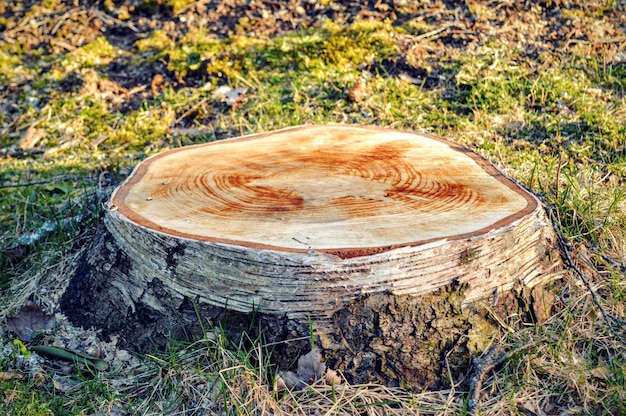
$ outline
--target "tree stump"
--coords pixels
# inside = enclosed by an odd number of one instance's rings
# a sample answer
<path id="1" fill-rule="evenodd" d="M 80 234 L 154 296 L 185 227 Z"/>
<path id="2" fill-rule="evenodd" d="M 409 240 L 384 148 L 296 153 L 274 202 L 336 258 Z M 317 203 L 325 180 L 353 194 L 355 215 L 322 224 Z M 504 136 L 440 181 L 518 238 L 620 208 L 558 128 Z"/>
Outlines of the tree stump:
<path id="1" fill-rule="evenodd" d="M 310 349 L 310 333 L 331 367 L 340 371 L 352 382 L 380 381 L 387 384 L 438 385 L 445 360 L 457 371 L 462 371 L 470 356 L 486 347 L 495 329 L 480 302 L 494 303 L 515 288 L 531 289 L 557 278 L 562 265 L 556 237 L 538 200 L 476 154 L 459 145 L 433 136 L 377 128 L 340 125 L 298 127 L 165 151 L 142 162 L 111 197 L 102 223 L 62 298 L 61 309 L 75 325 L 100 328 L 105 336 L 118 335 L 120 344 L 139 352 L 163 345 L 171 337 L 194 336 L 202 324 L 217 324 L 234 334 L 246 331 L 262 335 L 274 348 L 273 361 L 284 368 Z"/>

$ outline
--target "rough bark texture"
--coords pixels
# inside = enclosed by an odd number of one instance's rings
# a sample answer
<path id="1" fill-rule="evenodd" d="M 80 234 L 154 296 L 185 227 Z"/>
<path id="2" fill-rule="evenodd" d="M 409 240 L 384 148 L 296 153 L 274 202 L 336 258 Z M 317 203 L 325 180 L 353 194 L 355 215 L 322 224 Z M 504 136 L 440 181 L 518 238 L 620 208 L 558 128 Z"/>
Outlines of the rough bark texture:
<path id="1" fill-rule="evenodd" d="M 343 126 L 314 126 L 226 142 L 227 146 L 245 144 L 239 151 L 250 150 L 256 170 L 273 169 L 271 164 L 262 164 L 258 149 L 294 148 L 296 156 L 310 151 L 308 143 L 319 150 L 319 137 L 336 137 L 335 153 L 368 140 L 361 153 L 350 150 L 347 158 L 335 156 L 330 166 L 327 161 L 303 166 L 304 177 L 285 176 L 284 161 L 278 168 L 280 178 L 292 177 L 279 194 L 299 201 L 300 208 L 280 211 L 283 200 L 276 201 L 275 208 L 253 209 L 251 203 L 218 181 L 202 181 L 201 177 L 227 177 L 194 162 L 201 173 L 186 182 L 158 166 L 166 166 L 167 153 L 143 163 L 114 195 L 104 219 L 62 299 L 62 310 L 75 325 L 100 327 L 105 335 L 118 335 L 121 345 L 142 352 L 165 344 L 166 339 L 198 336 L 201 319 L 223 326 L 234 336 L 248 330 L 254 338 L 260 331 L 267 342 L 275 344 L 274 361 L 283 368 L 294 362 L 299 354 L 309 351 L 311 329 L 331 368 L 341 370 L 352 382 L 380 381 L 389 384 L 404 382 L 420 387 L 439 384 L 446 359 L 456 373 L 463 371 L 471 354 L 483 350 L 495 328 L 479 305 L 481 301 L 497 302 L 498 295 L 509 293 L 514 287 L 531 288 L 542 285 L 557 277 L 562 266 L 555 236 L 538 201 L 477 156 L 456 145 L 428 136 Z M 278 186 L 267 173 L 247 175 L 246 191 L 265 192 Z M 414 172 L 403 182 L 405 175 L 386 168 L 386 146 L 404 150 L 394 158 L 402 161 L 401 168 Z M 263 233 L 274 227 L 274 237 L 263 243 L 262 232 L 238 233 L 243 222 L 254 229 L 251 219 L 256 219 Z M 443 192 L 439 202 L 431 184 L 455 184 L 453 188 L 466 195 L 460 199 Z M 174 218 L 184 204 L 155 200 L 179 194 L 190 199 L 182 217 Z M 418 226 L 438 219 L 446 221 L 408 232 L 384 233 L 394 227 Z M 362 153 L 367 154 L 358 171 L 338 166 Z M 449 163 L 444 165 L 450 174 L 436 177 L 448 155 L 466 168 L 459 170 Z M 174 232 L 172 228 L 201 212 L 205 214 L 194 227 L 183 225 Z M 216 210 L 214 205 L 237 200 L 238 212 Z M 364 221 L 364 207 L 373 207 L 377 202 L 386 208 Z M 310 248 L 301 249 L 292 236 L 305 237 L 308 230 Z M 479 212 L 475 220 L 451 221 L 451 217 L 471 215 L 473 209 Z M 351 199 L 342 185 L 359 183 Z M 200 194 L 188 189 L 188 183 L 202 184 Z M 357 223 L 350 223 L 349 211 L 361 213 Z M 154 190 L 173 182 L 183 181 L 164 192 Z M 281 147 L 266 141 L 287 137 Z M 277 212 L 289 219 L 282 230 Z M 223 230 L 209 220 L 228 222 Z M 411 177 L 418 177 L 418 185 L 406 186 Z M 480 188 L 485 185 L 495 186 L 497 193 Z M 220 142 L 208 149 L 218 155 Z M 420 158 L 430 158 L 424 170 Z M 370 244 L 380 234 L 380 246 Z M 372 188 L 375 196 L 363 203 Z M 210 200 L 207 208 L 198 194 Z M 230 164 L 220 164 L 223 170 L 230 170 Z M 307 142 L 304 132 L 316 139 Z M 307 208 L 314 212 L 307 222 Z M 329 229 L 322 219 L 335 224 Z M 217 199 L 214 190 L 225 192 Z M 281 150 L 279 159 L 290 155 Z M 368 175 L 379 170 L 386 174 Z M 410 215 L 422 218 L 405 220 Z M 144 186 L 143 179 L 154 182 Z"/>

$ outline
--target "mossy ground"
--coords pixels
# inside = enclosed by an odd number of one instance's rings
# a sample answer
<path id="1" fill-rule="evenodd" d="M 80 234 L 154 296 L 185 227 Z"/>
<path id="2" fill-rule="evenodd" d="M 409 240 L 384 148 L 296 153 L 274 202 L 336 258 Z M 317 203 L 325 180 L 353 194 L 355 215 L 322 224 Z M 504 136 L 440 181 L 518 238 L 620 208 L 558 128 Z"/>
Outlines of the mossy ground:
<path id="1" fill-rule="evenodd" d="M 624 5 L 619 2 L 548 2 L 504 3 L 380 2 L 365 5 L 351 1 L 289 2 L 284 8 L 273 2 L 241 2 L 137 1 L 93 3 L 23 1 L 0 5 L 0 238 L 1 242 L 0 281 L 5 305 L 13 305 L 29 281 L 42 285 L 50 274 L 66 273 L 97 222 L 99 202 L 142 159 L 164 149 L 300 124 L 334 122 L 378 125 L 440 134 L 473 148 L 544 199 L 590 286 L 572 281 L 560 297 L 561 307 L 542 325 L 524 324 L 513 317 L 503 325 L 500 342 L 510 347 L 531 342 L 535 346 L 511 357 L 487 383 L 492 396 L 481 404 L 483 414 L 561 413 L 618 414 L 626 413 L 626 360 L 620 324 L 607 315 L 624 318 L 626 238 L 626 77 Z M 234 410 L 230 413 L 253 414 L 272 408 L 303 414 L 317 410 L 356 413 L 384 407 L 388 412 L 463 413 L 468 395 L 455 381 L 451 390 L 417 395 L 375 387 L 368 389 L 377 398 L 369 400 L 361 387 L 279 395 L 266 383 L 265 370 L 248 359 L 262 350 L 233 351 L 212 343 L 172 350 L 169 357 L 158 358 L 133 380 L 144 389 L 131 394 L 116 372 L 78 380 L 75 389 L 63 392 L 53 386 L 51 372 L 42 379 L 0 380 L 0 408 L 4 414 L 81 414 L 108 410 L 146 414 Z M 48 220 L 59 226 L 25 251 L 14 251 L 21 237 L 40 229 Z M 16 370 L 11 360 L 0 362 L 1 374 Z M 203 394 L 198 385 L 221 385 Z M 39 140 L 25 140 L 29 129 Z M 62 220 L 82 216 L 79 224 Z"/>

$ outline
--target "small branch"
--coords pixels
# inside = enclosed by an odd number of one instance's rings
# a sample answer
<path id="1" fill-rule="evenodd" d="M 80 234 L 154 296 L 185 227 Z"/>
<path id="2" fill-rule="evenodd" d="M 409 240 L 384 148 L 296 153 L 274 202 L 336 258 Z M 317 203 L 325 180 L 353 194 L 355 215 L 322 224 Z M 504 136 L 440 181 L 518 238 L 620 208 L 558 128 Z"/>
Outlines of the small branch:
<path id="1" fill-rule="evenodd" d="M 617 43 L 626 42 L 626 36 L 621 36 L 623 37 L 617 37 L 609 39 L 606 39 L 591 41 L 579 39 L 572 39 L 568 40 L 565 46 L 569 46 L 571 44 L 580 44 L 591 45 L 602 44 Z"/>
<path id="2" fill-rule="evenodd" d="M 483 383 L 489 372 L 504 361 L 506 354 L 501 352 L 502 348 L 501 344 L 496 344 L 484 353 L 482 357 L 472 357 L 472 365 L 473 373 L 470 379 L 470 385 L 469 387 L 470 397 L 468 401 L 467 409 L 471 415 L 475 415 L 479 401 Z"/>
<path id="3" fill-rule="evenodd" d="M 455 26 L 455 24 L 449 23 L 431 31 L 423 33 L 419 35 L 415 35 L 410 37 L 415 40 L 419 40 L 430 39 L 438 37 L 443 33 L 449 30 Z"/>
<path id="4" fill-rule="evenodd" d="M 478 409 L 483 382 L 487 379 L 488 374 L 494 369 L 509 359 L 513 355 L 519 352 L 535 345 L 535 342 L 529 342 L 508 352 L 502 351 L 502 346 L 497 344 L 488 349 L 481 357 L 472 357 L 472 377 L 470 378 L 469 387 L 470 397 L 469 397 L 467 409 L 470 415 L 475 415 Z"/>
<path id="5" fill-rule="evenodd" d="M 192 128 L 168 128 L 167 132 L 177 136 L 186 136 L 191 137 L 204 136 L 208 134 L 215 134 L 214 130 L 203 127 L 194 127 Z"/>
<path id="6" fill-rule="evenodd" d="M 82 222 L 85 217 L 85 214 L 80 214 L 75 216 L 63 219 L 56 222 L 48 220 L 43 223 L 37 230 L 23 235 L 18 238 L 15 244 L 10 247 L 1 249 L 0 252 L 8 258 L 10 262 L 15 262 L 19 261 L 27 255 L 36 244 L 54 232 L 65 227 L 73 226 Z"/>
<path id="7" fill-rule="evenodd" d="M 66 50 L 71 52 L 77 49 L 77 47 L 67 42 L 57 38 L 49 37 L 49 43 L 52 45 L 58 46 L 65 49 Z"/>
<path id="8" fill-rule="evenodd" d="M 174 126 L 178 124 L 186 117 L 202 105 L 206 103 L 209 99 L 211 97 L 206 97 L 193 105 L 175 120 L 170 126 Z"/>
<path id="9" fill-rule="evenodd" d="M 599 310 L 612 335 L 616 337 L 621 342 L 626 345 L 626 338 L 622 335 L 618 334 L 615 327 L 619 327 L 621 331 L 625 331 L 626 325 L 626 320 L 617 317 L 607 312 L 600 302 L 597 294 L 593 289 L 591 284 L 579 268 L 574 262 L 571 255 L 570 245 L 565 239 L 561 230 L 560 224 L 554 217 L 553 212 L 554 208 L 548 206 L 548 212 L 554 228 L 557 232 L 557 236 L 559 240 L 559 245 L 566 258 L 567 264 L 572 271 L 577 275 L 591 295 L 592 301 Z"/>
<path id="10" fill-rule="evenodd" d="M 0 185 L 0 189 L 16 188 L 23 187 L 38 185 L 42 185 L 46 184 L 64 182 L 81 182 L 81 181 L 89 183 L 93 182 L 91 178 L 83 176 L 74 176 L 62 175 L 51 178 L 43 180 L 36 181 L 24 183 L 20 183 L 16 184 L 15 183 L 4 185 Z"/>
<path id="11" fill-rule="evenodd" d="M 108 26 L 112 26 L 114 25 L 126 27 L 130 29 L 136 33 L 142 32 L 131 22 L 126 22 L 111 16 L 102 11 L 92 7 L 88 9 L 93 15 L 99 18 L 102 22 Z"/>

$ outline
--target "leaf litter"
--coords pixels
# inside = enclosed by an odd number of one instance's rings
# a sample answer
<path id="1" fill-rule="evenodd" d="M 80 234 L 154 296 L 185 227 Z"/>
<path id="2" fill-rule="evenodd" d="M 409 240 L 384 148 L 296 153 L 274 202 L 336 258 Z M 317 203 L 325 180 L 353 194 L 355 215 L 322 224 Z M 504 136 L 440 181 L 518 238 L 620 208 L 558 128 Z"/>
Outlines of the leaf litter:
<path id="1" fill-rule="evenodd" d="M 7 327 L 15 333 L 19 339 L 27 342 L 31 342 L 39 335 L 54 328 L 56 321 L 54 315 L 45 314 L 39 305 L 32 301 L 27 301 L 21 308 L 16 316 L 7 318 Z"/>
<path id="2" fill-rule="evenodd" d="M 138 40 L 158 29 L 174 40 L 195 27 L 205 27 L 214 37 L 225 38 L 241 34 L 252 37 L 272 37 L 318 25 L 326 18 L 344 26 L 359 20 L 391 20 L 395 26 L 406 25 L 410 30 L 397 36 L 402 52 L 390 59 L 365 65 L 363 73 L 377 73 L 432 90 L 445 89 L 444 96 L 452 99 L 466 86 L 461 75 L 452 73 L 445 67 L 464 54 L 480 52 L 489 54 L 488 42 L 500 42 L 519 52 L 518 61 L 507 65 L 526 63 L 540 71 L 550 53 L 566 60 L 577 47 L 590 55 L 603 56 L 606 67 L 619 69 L 625 60 L 623 51 L 625 46 L 623 10 L 607 8 L 603 1 L 579 5 L 565 1 L 547 2 L 445 2 L 432 0 L 423 2 L 389 1 L 364 2 L 350 1 L 239 1 L 235 0 L 190 2 L 177 15 L 165 7 L 145 8 L 145 4 L 174 4 L 169 2 L 115 1 L 87 5 L 80 2 L 44 2 L 52 9 L 38 12 L 33 1 L 1 3 L 0 13 L 5 19 L 0 22 L 0 44 L 20 46 L 28 54 L 36 50 L 51 56 L 73 51 L 104 35 L 113 46 L 122 50 L 121 56 L 107 64 L 101 64 L 92 69 L 73 71 L 58 85 L 62 88 L 83 88 L 95 97 L 106 98 L 122 115 L 150 100 L 160 100 L 169 88 L 179 90 L 207 84 L 202 73 L 194 70 L 179 80 L 168 67 L 169 56 L 160 57 L 156 62 L 134 65 L 127 51 Z M 66 348 L 81 350 L 102 358 L 129 376 L 145 375 L 147 370 L 137 357 L 116 348 L 116 340 L 102 341 L 94 331 L 73 328 L 64 320 L 26 303 L 15 317 L 7 319 L 7 328 L 26 341 L 53 330 L 53 344 Z M 551 396 L 546 393 L 552 387 L 547 380 L 582 391 L 579 398 L 586 401 L 585 387 L 571 384 L 577 369 L 589 364 L 577 352 L 557 357 L 568 370 L 540 376 L 535 394 L 532 390 L 511 395 L 508 407 L 494 397 L 483 397 L 481 411 L 485 414 L 507 414 L 508 410 L 546 414 L 570 410 L 582 412 L 586 403 L 575 403 L 563 395 Z M 376 386 L 342 386 L 353 389 L 353 397 L 363 398 L 363 390 L 372 395 L 362 403 L 376 402 L 419 403 L 424 414 L 449 414 L 463 412 L 463 392 L 453 382 L 451 390 L 418 394 Z M 20 142 L 31 124 L 22 120 L 20 93 L 37 78 L 26 70 L 24 75 L 0 86 L 0 108 L 8 110 L 0 125 L 3 134 L 17 139 L 12 148 L 27 151 L 46 148 L 49 136 L 39 134 Z M 292 378 L 292 387 L 314 384 L 320 390 L 308 390 L 309 396 L 298 396 L 299 405 L 292 409 L 295 414 L 321 414 L 338 410 L 336 403 L 323 407 L 327 385 L 320 384 L 321 374 L 332 374 L 313 350 L 302 358 Z M 224 85 L 228 80 L 214 78 L 213 82 L 230 89 L 217 98 L 230 109 L 246 103 L 248 91 Z M 551 345 L 542 345 L 538 354 L 525 356 L 517 364 L 540 372 L 549 367 Z M 350 101 L 357 104 L 367 100 L 370 86 L 358 82 L 348 95 Z M 589 371 L 594 378 L 605 381 L 612 379 L 604 360 L 601 365 Z M 374 405 L 352 408 L 354 400 L 340 401 L 344 411 L 359 414 L 378 407 Z M 181 130 L 203 124 L 201 119 L 187 117 L 169 128 Z M 534 311 L 538 318 L 556 326 L 553 312 L 543 309 Z M 26 101 L 35 111 L 43 111 L 46 102 L 34 95 Z M 193 375 L 189 371 L 179 385 L 193 396 Z M 152 387 L 156 390 L 172 375 L 169 369 L 156 377 Z M 486 381 L 495 391 L 508 381 L 495 377 Z M 497 73 L 499 67 L 505 64 L 496 55 L 487 70 Z M 245 393 L 247 387 L 257 393 L 262 389 L 241 382 L 240 391 Z M 3 377 L 17 379 L 20 371 L 5 371 Z M 60 69 L 51 61 L 43 66 L 45 72 Z M 582 340 L 588 335 L 579 327 L 573 336 Z M 55 386 L 66 393 L 72 389 L 55 381 Z M 125 379 L 114 382 L 126 389 Z M 46 285 L 37 285 L 33 290 L 42 290 Z M 215 404 L 202 402 L 207 408 Z M 386 407 L 390 413 L 398 408 Z"/>

